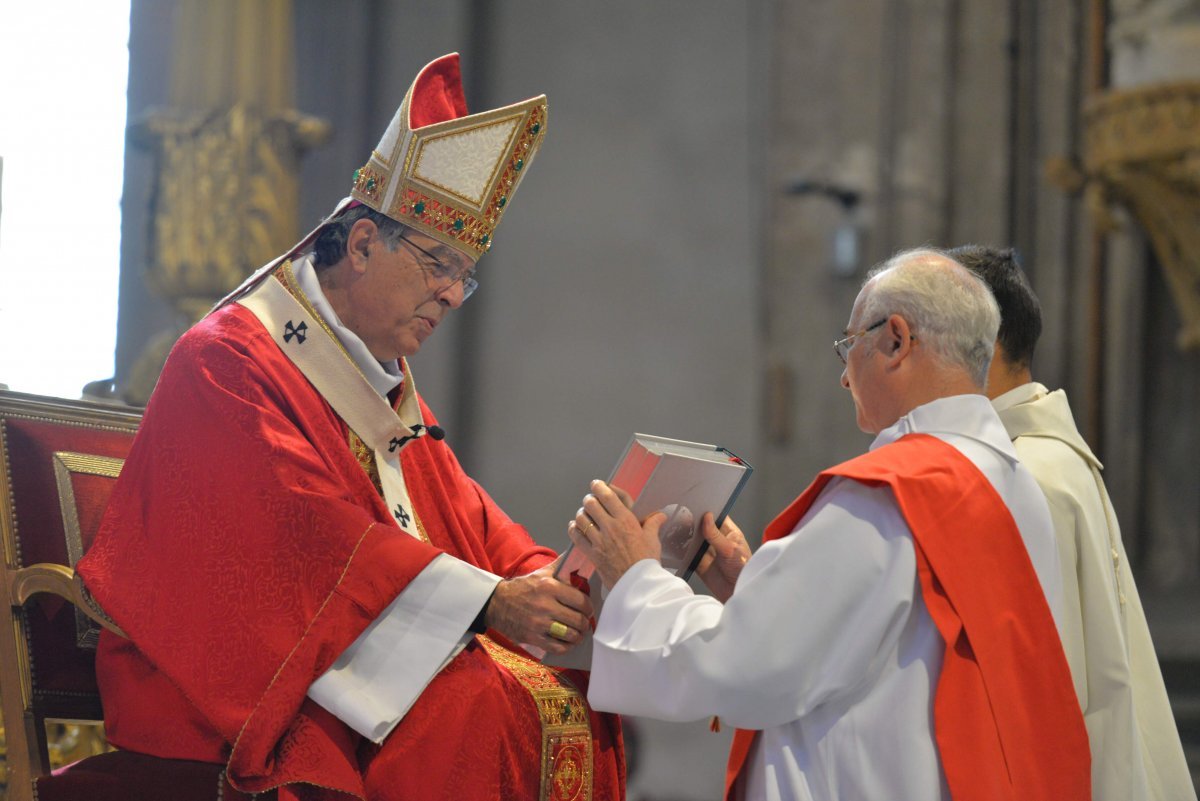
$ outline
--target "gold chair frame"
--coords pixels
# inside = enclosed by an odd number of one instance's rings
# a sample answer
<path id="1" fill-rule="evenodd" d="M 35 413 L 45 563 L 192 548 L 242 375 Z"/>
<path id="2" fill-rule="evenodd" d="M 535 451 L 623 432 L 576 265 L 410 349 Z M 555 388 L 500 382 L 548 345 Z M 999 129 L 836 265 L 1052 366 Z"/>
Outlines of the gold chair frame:
<path id="1" fill-rule="evenodd" d="M 74 574 L 73 565 L 82 555 L 83 544 L 71 481 L 71 473 L 116 478 L 124 460 L 107 456 L 65 451 L 54 452 L 54 468 L 69 564 L 51 563 L 24 564 L 20 535 L 35 536 L 38 532 L 19 532 L 17 503 L 12 487 L 9 420 L 25 420 L 127 436 L 131 442 L 141 420 L 141 410 L 82 401 L 73 401 L 0 391 L 0 500 L 0 534 L 4 556 L 4 591 L 8 601 L 4 632 L 0 632 L 0 702 L 7 748 L 8 801 L 33 801 L 35 780 L 51 771 L 45 724 L 46 715 L 36 702 L 26 619 L 26 603 L 40 594 L 53 594 L 69 601 L 76 608 L 77 647 L 95 647 L 96 625 L 124 634 L 103 613 Z M 103 719 L 97 704 L 82 707 L 77 719 L 90 721 Z"/>

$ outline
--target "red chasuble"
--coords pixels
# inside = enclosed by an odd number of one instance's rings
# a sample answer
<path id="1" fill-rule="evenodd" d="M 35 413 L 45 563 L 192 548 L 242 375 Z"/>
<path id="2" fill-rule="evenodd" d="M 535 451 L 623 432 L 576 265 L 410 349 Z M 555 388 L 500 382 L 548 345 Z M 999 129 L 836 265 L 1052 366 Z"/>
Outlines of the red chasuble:
<path id="1" fill-rule="evenodd" d="M 109 738 L 117 746 L 158 756 L 224 763 L 232 785 L 248 793 L 278 789 L 280 799 L 433 798 L 609 799 L 624 796 L 624 761 L 617 718 L 593 713 L 585 706 L 586 674 L 549 669 L 480 636 L 437 676 L 381 747 L 370 744 L 305 696 L 309 687 L 433 558 L 443 552 L 504 577 L 522 575 L 553 560 L 553 551 L 539 547 L 464 473 L 447 444 L 422 436 L 401 451 L 402 470 L 427 542 L 398 529 L 368 471 L 369 451 L 355 452 L 356 437 L 277 346 L 248 309 L 230 304 L 203 320 L 179 341 L 167 362 L 94 544 L 77 566 L 90 591 L 130 639 L 104 634 L 97 656 Z M 436 422 L 422 402 L 425 423 Z"/>
<path id="2" fill-rule="evenodd" d="M 809 488 L 767 527 L 764 542 L 789 535 L 833 476 L 843 476 L 871 486 L 889 485 L 912 532 L 923 601 L 947 646 L 934 700 L 934 732 L 951 796 L 956 801 L 1084 801 L 1090 798 L 1090 754 L 1085 726 L 1050 609 L 1011 513 L 984 475 L 954 447 L 930 435 L 913 434 L 821 473 Z M 732 746 L 726 784 L 727 799 L 758 732 L 738 729 Z"/>

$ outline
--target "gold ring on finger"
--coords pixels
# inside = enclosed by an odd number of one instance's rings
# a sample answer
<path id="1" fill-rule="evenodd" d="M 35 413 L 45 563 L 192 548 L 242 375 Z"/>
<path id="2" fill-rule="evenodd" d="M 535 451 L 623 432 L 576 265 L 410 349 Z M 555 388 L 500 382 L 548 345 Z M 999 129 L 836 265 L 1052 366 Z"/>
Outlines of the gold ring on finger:
<path id="1" fill-rule="evenodd" d="M 559 621 L 552 621 L 548 630 L 548 635 L 554 639 L 565 640 L 570 630 L 567 625 Z"/>

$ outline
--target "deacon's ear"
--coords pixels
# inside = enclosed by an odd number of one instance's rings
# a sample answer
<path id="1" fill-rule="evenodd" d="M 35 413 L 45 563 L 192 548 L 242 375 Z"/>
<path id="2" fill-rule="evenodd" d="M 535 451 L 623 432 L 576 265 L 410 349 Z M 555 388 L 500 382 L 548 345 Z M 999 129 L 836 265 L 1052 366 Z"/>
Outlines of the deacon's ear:
<path id="1" fill-rule="evenodd" d="M 910 349 L 910 344 L 912 340 L 911 330 L 906 320 L 898 315 L 892 315 L 887 324 L 888 341 L 885 347 L 886 355 L 893 357 L 903 357 Z"/>
<path id="2" fill-rule="evenodd" d="M 889 339 L 887 347 L 889 353 L 895 354 L 899 349 L 903 341 L 902 322 L 901 318 L 894 315 L 889 319 L 887 330 Z"/>

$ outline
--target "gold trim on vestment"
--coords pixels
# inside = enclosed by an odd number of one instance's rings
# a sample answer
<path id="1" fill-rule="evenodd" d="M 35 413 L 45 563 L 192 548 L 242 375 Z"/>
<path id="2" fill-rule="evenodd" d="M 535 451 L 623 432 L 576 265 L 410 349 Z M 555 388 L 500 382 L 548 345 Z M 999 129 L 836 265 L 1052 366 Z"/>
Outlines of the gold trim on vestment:
<path id="1" fill-rule="evenodd" d="M 562 673 L 504 648 L 484 635 L 477 635 L 477 639 L 491 658 L 511 673 L 533 696 L 542 726 L 542 739 L 539 801 L 592 801 L 593 753 L 589 711 L 583 697 Z"/>
<path id="2" fill-rule="evenodd" d="M 312 304 L 300 286 L 293 272 L 291 259 L 286 259 L 273 273 L 284 287 L 313 318 L 334 343 L 346 359 L 354 366 L 355 370 L 361 373 L 356 362 L 344 346 L 336 334 Z"/>
<path id="3" fill-rule="evenodd" d="M 57 451 L 53 453 L 52 461 L 59 500 L 69 564 L 72 570 L 83 554 L 82 532 L 71 474 L 84 474 L 117 479 L 125 459 L 64 451 Z M 76 646 L 94 650 L 98 645 L 100 630 L 87 616 L 84 611 L 76 607 L 74 611 L 76 622 Z"/>
<path id="4" fill-rule="evenodd" d="M 340 352 L 358 369 L 357 365 L 336 334 L 312 304 L 299 285 L 292 269 L 292 261 L 288 258 L 273 273 L 285 288 L 312 317 L 326 334 L 337 346 Z M 384 494 L 374 451 L 348 424 L 348 447 L 382 499 Z M 421 540 L 427 543 L 431 542 L 425 529 L 419 518 L 410 494 L 413 519 Z M 402 391 L 401 400 L 411 382 L 407 375 L 407 364 L 405 364 L 405 385 Z M 402 476 L 403 472 L 403 463 L 398 463 Z"/>

